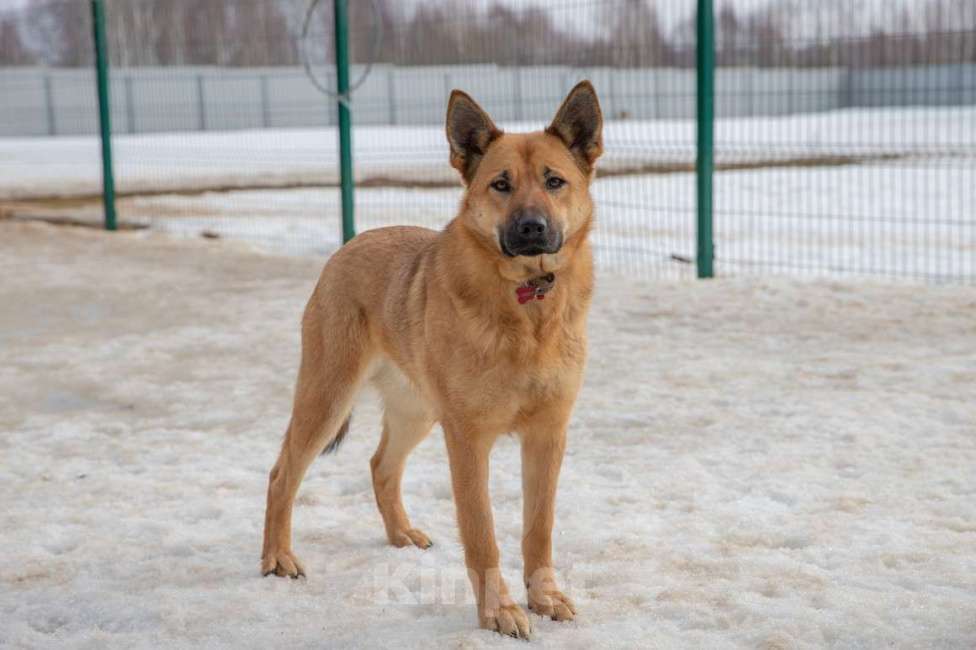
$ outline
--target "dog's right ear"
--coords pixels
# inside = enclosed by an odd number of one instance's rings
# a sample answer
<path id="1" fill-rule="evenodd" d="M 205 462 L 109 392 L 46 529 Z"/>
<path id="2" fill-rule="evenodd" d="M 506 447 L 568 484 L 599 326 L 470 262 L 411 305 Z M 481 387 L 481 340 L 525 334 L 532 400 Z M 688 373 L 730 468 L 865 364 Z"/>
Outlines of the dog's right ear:
<path id="1" fill-rule="evenodd" d="M 451 94 L 447 108 L 446 125 L 447 138 L 450 146 L 450 162 L 460 173 L 466 185 L 471 180 L 490 143 L 502 134 L 485 111 L 466 93 L 455 89 Z"/>

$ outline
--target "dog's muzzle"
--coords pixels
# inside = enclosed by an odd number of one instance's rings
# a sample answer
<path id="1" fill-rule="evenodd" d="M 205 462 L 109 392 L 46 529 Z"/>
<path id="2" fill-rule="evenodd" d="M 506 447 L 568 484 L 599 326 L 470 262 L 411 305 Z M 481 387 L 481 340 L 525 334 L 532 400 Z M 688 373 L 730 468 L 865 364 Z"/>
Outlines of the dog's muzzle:
<path id="1" fill-rule="evenodd" d="M 513 213 L 506 226 L 502 227 L 499 234 L 500 245 L 503 253 L 508 256 L 535 256 L 543 254 L 553 254 L 560 250 L 562 243 L 562 234 L 557 229 L 553 228 L 547 216 L 542 211 L 534 209 L 522 209 Z"/>

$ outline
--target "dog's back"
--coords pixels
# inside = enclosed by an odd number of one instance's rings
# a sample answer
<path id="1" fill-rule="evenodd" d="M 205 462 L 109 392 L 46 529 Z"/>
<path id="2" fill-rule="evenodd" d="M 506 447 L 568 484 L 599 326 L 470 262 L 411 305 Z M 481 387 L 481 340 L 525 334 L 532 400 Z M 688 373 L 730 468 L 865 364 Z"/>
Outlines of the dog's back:
<path id="1" fill-rule="evenodd" d="M 365 309 L 371 312 L 382 312 L 381 305 L 388 295 L 403 293 L 403 289 L 421 269 L 424 257 L 438 237 L 438 232 L 425 228 L 409 226 L 393 226 L 364 231 L 337 251 L 325 265 L 316 288 L 307 305 L 306 318 L 337 309 Z"/>

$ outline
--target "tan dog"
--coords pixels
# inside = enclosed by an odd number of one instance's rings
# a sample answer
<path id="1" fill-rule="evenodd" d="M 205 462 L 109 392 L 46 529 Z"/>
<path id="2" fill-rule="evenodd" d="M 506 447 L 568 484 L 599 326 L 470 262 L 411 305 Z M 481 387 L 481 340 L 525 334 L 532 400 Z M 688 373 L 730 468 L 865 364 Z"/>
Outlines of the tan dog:
<path id="1" fill-rule="evenodd" d="M 462 175 L 466 188 L 459 214 L 441 233 L 418 227 L 392 227 L 367 231 L 349 242 L 328 261 L 307 306 L 302 323 L 302 355 L 292 415 L 278 460 L 270 474 L 262 556 L 262 573 L 296 577 L 305 574 L 291 547 L 291 519 L 295 495 L 308 466 L 323 450 L 336 446 L 347 428 L 353 398 L 365 380 L 372 380 L 381 392 L 385 408 L 382 437 L 371 464 L 375 497 L 392 545 L 430 547 L 429 538 L 410 523 L 401 501 L 400 485 L 407 455 L 439 421 L 445 433 L 459 527 L 481 626 L 517 637 L 529 637 L 531 621 L 512 599 L 500 574 L 488 488 L 489 455 L 496 437 L 511 432 L 520 434 L 524 501 L 522 548 L 529 609 L 557 620 L 573 620 L 576 608 L 555 584 L 551 550 L 555 495 L 570 414 L 581 383 L 586 351 L 585 323 L 593 286 L 592 256 L 588 238 L 594 213 L 589 188 L 602 147 L 602 114 L 592 84 L 583 81 L 570 92 L 545 132 L 506 135 L 466 93 L 455 90 L 450 97 L 446 123 L 451 163 Z"/>

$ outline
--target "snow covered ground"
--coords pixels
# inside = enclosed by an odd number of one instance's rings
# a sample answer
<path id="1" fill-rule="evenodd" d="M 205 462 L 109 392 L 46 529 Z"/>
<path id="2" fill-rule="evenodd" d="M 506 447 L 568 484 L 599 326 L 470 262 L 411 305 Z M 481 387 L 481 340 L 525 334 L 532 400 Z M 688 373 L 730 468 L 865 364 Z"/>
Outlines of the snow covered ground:
<path id="1" fill-rule="evenodd" d="M 336 129 L 272 130 L 133 135 L 119 135 L 114 138 L 115 172 L 119 191 L 130 193 L 263 186 L 337 183 Z M 719 120 L 716 126 L 716 153 L 719 163 L 750 163 L 830 157 L 929 156 L 976 156 L 976 107 L 952 108 L 852 109 L 821 113 Z M 99 193 L 101 174 L 98 139 L 91 137 L 58 137 L 50 138 L 0 138 L 0 199 L 90 195 Z M 357 179 L 395 179 L 402 182 L 453 183 L 457 174 L 446 164 L 447 150 L 442 127 L 357 127 L 353 135 Z M 600 167 L 608 171 L 655 165 L 689 164 L 694 161 L 695 125 L 693 120 L 609 121 L 605 128 L 605 155 Z M 540 129 L 543 124 L 503 124 L 512 130 Z"/>
<path id="2" fill-rule="evenodd" d="M 976 164 L 965 168 L 954 161 L 930 161 L 813 167 L 788 167 L 720 172 L 715 177 L 715 233 L 718 274 L 787 273 L 794 275 L 892 276 L 976 284 Z M 137 196 L 118 201 L 122 221 L 192 238 L 206 232 L 250 242 L 270 251 L 298 254 L 328 254 L 340 243 L 339 192 L 333 188 L 302 188 Z M 636 278 L 691 277 L 694 265 L 676 259 L 695 259 L 695 179 L 691 173 L 604 177 L 594 183 L 598 221 L 593 240 L 602 269 Z M 454 215 L 460 196 L 460 185 L 452 188 L 359 188 L 356 193 L 356 221 L 359 230 L 394 224 L 413 224 L 440 228 Z M 18 213 L 79 218 L 97 222 L 102 218 L 101 204 L 95 201 L 84 204 L 25 206 Z"/>
<path id="3" fill-rule="evenodd" d="M 787 273 L 795 275 L 894 276 L 939 281 L 976 283 L 976 111 L 976 107 L 837 111 L 820 114 L 722 120 L 716 125 L 718 161 L 765 166 L 720 172 L 715 178 L 717 272 L 724 274 Z M 339 200 L 336 188 L 295 186 L 336 183 L 335 131 L 325 129 L 120 136 L 116 139 L 116 171 L 120 191 L 140 194 L 119 200 L 122 221 L 176 234 L 196 236 L 205 231 L 258 244 L 271 251 L 326 254 L 339 245 Z M 637 278 L 692 276 L 695 245 L 695 184 L 691 173 L 648 173 L 600 178 L 594 186 L 599 208 L 596 250 L 603 268 Z M 436 184 L 442 187 L 359 187 L 356 193 L 358 229 L 404 223 L 440 227 L 454 214 L 460 194 L 455 171 L 448 166 L 443 131 L 434 127 L 365 127 L 354 130 L 357 174 L 362 181 Z M 91 198 L 54 205 L 49 202 L 11 206 L 13 202 L 46 197 L 93 197 L 99 193 L 98 143 L 92 138 L 0 139 L 0 209 L 28 215 L 99 219 L 101 207 Z M 615 121 L 606 125 L 606 153 L 600 169 L 617 171 L 690 164 L 694 155 L 694 124 L 684 121 Z M 513 129 L 539 128 L 540 124 L 522 125 Z M 797 166 L 800 160 L 819 164 Z"/>
<path id="4" fill-rule="evenodd" d="M 610 275 L 601 278 L 591 318 L 591 357 L 561 481 L 555 542 L 557 563 L 581 613 L 576 623 L 560 624 L 536 618 L 535 648 L 974 648 L 976 641 L 976 299 L 971 288 L 774 279 L 649 283 Z M 260 578 L 258 560 L 265 484 L 287 417 L 298 352 L 298 318 L 319 271 L 320 260 L 262 255 L 231 241 L 173 240 L 148 231 L 118 234 L 0 222 L 0 548 L 0 648 L 525 647 L 475 627 L 454 522 L 445 451 L 437 431 L 410 457 L 404 491 L 408 511 L 436 542 L 430 551 L 388 548 L 373 500 L 367 464 L 378 439 L 379 411 L 374 396 L 365 395 L 344 448 L 314 465 L 302 489 L 295 518 L 297 547 L 310 573 L 305 582 Z M 517 443 L 505 438 L 494 452 L 492 490 L 505 573 L 518 588 L 521 513 Z"/>

